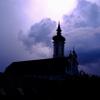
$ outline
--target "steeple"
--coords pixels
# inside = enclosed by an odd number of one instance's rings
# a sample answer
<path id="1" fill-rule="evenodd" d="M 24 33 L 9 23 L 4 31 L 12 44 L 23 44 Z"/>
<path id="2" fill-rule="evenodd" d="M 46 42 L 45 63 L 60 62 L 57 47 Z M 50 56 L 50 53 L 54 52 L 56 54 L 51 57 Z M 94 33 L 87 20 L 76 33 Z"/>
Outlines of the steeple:
<path id="1" fill-rule="evenodd" d="M 76 59 L 77 58 L 77 54 L 74 48 L 73 49 L 73 55 Z"/>
<path id="2" fill-rule="evenodd" d="M 61 29 L 60 22 L 59 22 L 57 30 L 57 35 L 61 35 L 61 31 L 63 31 Z"/>
<path id="3" fill-rule="evenodd" d="M 54 42 L 54 52 L 53 57 L 55 58 L 60 57 L 64 57 L 64 49 L 65 39 L 61 34 L 61 30 L 62 32 L 61 27 L 59 22 L 57 30 L 57 35 L 53 37 L 53 42 L 54 40 L 53 44 Z"/>

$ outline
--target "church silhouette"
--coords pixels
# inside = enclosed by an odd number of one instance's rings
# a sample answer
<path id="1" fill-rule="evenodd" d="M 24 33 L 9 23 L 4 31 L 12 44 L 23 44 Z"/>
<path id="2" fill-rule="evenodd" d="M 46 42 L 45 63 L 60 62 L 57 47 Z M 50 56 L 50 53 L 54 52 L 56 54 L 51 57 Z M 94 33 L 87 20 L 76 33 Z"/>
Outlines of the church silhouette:
<path id="1" fill-rule="evenodd" d="M 75 50 L 72 50 L 67 58 L 64 55 L 64 47 L 65 41 L 66 39 L 62 36 L 61 31 L 60 23 L 59 23 L 56 36 L 53 37 L 53 48 L 54 52 L 53 54 L 53 58 L 45 59 L 41 60 L 23 61 L 19 62 L 15 62 L 8 66 L 5 71 L 4 73 L 0 73 L 0 96 L 17 96 L 15 97 L 22 96 L 27 96 L 39 99 L 40 98 L 45 98 L 48 100 L 54 100 L 54 96 L 56 100 L 60 96 L 62 100 L 63 95 L 64 96 L 68 98 L 68 96 L 72 97 L 72 93 L 75 95 L 77 88 L 78 90 L 77 85 L 81 85 L 79 84 L 75 84 L 71 81 L 71 83 L 70 84 L 70 80 L 88 80 L 100 79 L 99 77 L 94 76 L 90 76 L 86 74 L 83 72 L 80 73 L 78 69 L 78 65 L 79 65 L 77 60 L 78 58 L 76 53 Z M 54 82 L 43 81 L 40 80 L 58 80 Z M 84 88 L 84 86 L 82 84 L 80 89 Z M 58 81 L 60 80 L 65 80 L 65 81 Z M 65 82 L 66 80 L 68 81 L 66 82 Z M 71 89 L 72 87 L 72 91 Z"/>
<path id="2" fill-rule="evenodd" d="M 55 80 L 63 79 L 68 75 L 77 75 L 79 74 L 78 67 L 77 55 L 75 51 L 76 50 L 71 51 L 68 57 L 65 57 L 64 52 L 64 47 L 66 38 L 62 36 L 60 22 L 58 25 L 57 32 L 56 36 L 53 37 L 53 53 L 54 51 L 53 56 L 54 57 L 49 59 L 35 60 L 29 61 L 15 62 L 11 64 L 11 65 L 7 67 L 4 74 L 9 78 L 7 79 L 15 79 L 20 77 L 36 79 L 40 79 Z"/>

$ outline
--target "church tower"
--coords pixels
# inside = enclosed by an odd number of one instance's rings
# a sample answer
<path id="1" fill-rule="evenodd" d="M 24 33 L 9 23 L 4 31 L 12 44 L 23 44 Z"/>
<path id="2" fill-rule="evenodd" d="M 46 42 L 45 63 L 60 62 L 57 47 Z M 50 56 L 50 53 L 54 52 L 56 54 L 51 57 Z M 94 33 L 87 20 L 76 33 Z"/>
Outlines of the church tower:
<path id="1" fill-rule="evenodd" d="M 61 27 L 59 22 L 57 30 L 57 35 L 53 37 L 54 48 L 54 52 L 53 57 L 55 58 L 60 57 L 64 57 L 64 49 L 65 39 L 62 35 L 61 32 L 61 30 L 62 32 Z"/>

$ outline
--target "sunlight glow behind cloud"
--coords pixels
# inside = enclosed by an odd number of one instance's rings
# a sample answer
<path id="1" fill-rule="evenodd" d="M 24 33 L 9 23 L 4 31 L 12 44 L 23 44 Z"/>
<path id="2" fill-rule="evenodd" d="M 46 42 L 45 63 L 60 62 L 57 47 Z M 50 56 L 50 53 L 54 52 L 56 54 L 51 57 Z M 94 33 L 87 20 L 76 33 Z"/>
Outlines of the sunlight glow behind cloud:
<path id="1" fill-rule="evenodd" d="M 39 16 L 39 19 L 47 18 L 51 18 L 53 20 L 58 21 L 56 22 L 61 21 L 62 18 L 64 14 L 70 15 L 69 14 L 74 10 L 72 9 L 76 8 L 77 4 L 77 0 L 35 0 L 37 1 L 32 0 L 29 5 L 27 12 L 28 14 L 27 15 L 31 17 L 29 18 L 34 18 L 36 16 L 35 20 L 36 19 L 37 21 Z"/>
<path id="2" fill-rule="evenodd" d="M 69 15 L 73 10 L 76 6 L 77 5 L 77 1 L 75 0 L 47 0 L 47 4 L 46 2 L 47 6 L 46 9 L 47 11 L 46 12 L 48 16 L 49 17 L 54 20 L 57 21 L 61 20 L 63 15 L 66 14 L 68 14 Z"/>

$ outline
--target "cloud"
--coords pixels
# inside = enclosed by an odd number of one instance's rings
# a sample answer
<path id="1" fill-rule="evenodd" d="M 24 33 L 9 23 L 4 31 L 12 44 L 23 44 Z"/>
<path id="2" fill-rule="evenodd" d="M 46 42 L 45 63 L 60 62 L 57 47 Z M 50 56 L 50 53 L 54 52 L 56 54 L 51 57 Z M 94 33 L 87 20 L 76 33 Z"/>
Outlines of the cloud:
<path id="1" fill-rule="evenodd" d="M 29 30 L 27 35 L 20 34 L 19 37 L 21 41 L 22 41 L 26 48 L 26 50 L 29 50 L 31 54 L 32 53 L 36 53 L 34 54 L 41 58 L 42 56 L 42 58 L 51 57 L 52 53 L 51 46 L 53 45 L 49 43 L 51 43 L 51 39 L 52 39 L 51 35 L 54 31 L 56 26 L 56 22 L 53 21 L 49 19 L 44 19 L 42 20 L 38 23 L 35 24 L 31 26 L 30 30 Z"/>
<path id="2" fill-rule="evenodd" d="M 99 60 L 100 62 L 100 44 L 99 46 L 100 40 L 100 7 L 95 3 L 83 0 L 79 0 L 78 6 L 77 7 L 70 16 L 66 16 L 65 14 L 63 21 L 64 19 L 63 28 L 65 33 L 66 31 L 67 35 L 66 35 L 68 42 L 69 40 L 68 45 L 69 48 L 75 47 L 78 53 L 80 65 L 83 66 L 80 68 L 85 69 L 86 69 L 90 72 L 97 73 L 100 75 L 98 70 L 100 70 L 99 65 L 100 65 Z"/>
<path id="3" fill-rule="evenodd" d="M 86 0 L 92 3 L 95 3 L 100 6 L 100 1 L 98 0 Z"/>
<path id="4" fill-rule="evenodd" d="M 50 47 L 45 45 L 45 44 L 41 42 L 42 43 L 38 43 L 32 46 L 32 52 L 35 52 L 36 55 L 43 58 L 44 57 L 48 58 L 52 56 L 51 53 L 52 55 L 51 51 L 52 52 Z"/>
<path id="5" fill-rule="evenodd" d="M 69 30 L 69 26 L 71 30 L 74 28 L 79 28 L 83 27 L 81 28 L 88 27 L 99 27 L 100 25 L 100 7 L 94 3 L 91 3 L 85 0 L 79 0 L 77 8 L 76 8 L 70 16 L 65 15 L 63 18 L 64 22 L 64 27 L 66 27 L 66 30 Z"/>

